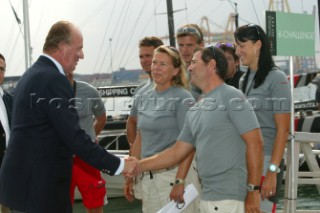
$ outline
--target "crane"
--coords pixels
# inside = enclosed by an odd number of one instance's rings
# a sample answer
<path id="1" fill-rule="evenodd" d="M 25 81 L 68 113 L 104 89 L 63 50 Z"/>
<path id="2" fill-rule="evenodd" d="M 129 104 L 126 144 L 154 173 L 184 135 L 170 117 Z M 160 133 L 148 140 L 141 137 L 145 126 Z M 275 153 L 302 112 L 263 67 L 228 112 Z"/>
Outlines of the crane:
<path id="1" fill-rule="evenodd" d="M 216 43 L 220 41 L 226 41 L 233 42 L 234 40 L 234 35 L 233 37 L 235 22 L 235 13 L 230 13 L 228 18 L 227 25 L 224 27 L 210 20 L 207 16 L 203 16 L 200 21 L 200 25 L 199 26 L 203 33 L 204 39 L 205 44 L 209 44 Z M 210 23 L 211 23 L 221 29 L 221 32 L 213 32 L 210 28 Z M 163 40 L 170 39 L 168 35 L 164 36 L 162 36 L 159 38 Z"/>
<path id="2" fill-rule="evenodd" d="M 200 27 L 203 33 L 204 37 L 204 42 L 208 44 L 216 43 L 220 41 L 228 41 L 232 42 L 234 39 L 233 32 L 234 34 L 235 19 L 235 15 L 234 13 L 230 13 L 228 19 L 228 21 L 226 27 L 221 26 L 209 20 L 207 16 L 203 16 L 201 19 L 201 22 Z M 209 21 L 215 25 L 224 30 L 221 32 L 212 32 L 210 29 Z"/>

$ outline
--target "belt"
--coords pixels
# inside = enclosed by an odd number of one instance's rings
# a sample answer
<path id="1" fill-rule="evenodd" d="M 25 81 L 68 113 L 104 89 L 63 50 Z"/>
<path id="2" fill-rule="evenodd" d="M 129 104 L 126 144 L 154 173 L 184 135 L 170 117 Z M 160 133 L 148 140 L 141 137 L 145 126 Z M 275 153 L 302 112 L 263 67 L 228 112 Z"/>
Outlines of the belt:
<path id="1" fill-rule="evenodd" d="M 169 171 L 176 168 L 178 166 L 172 166 L 174 167 L 170 167 L 165 169 L 153 171 L 147 171 L 142 173 L 141 179 L 144 177 L 142 176 L 149 175 L 150 175 L 150 179 L 153 179 L 153 175 L 156 174 L 162 173 L 168 171 Z"/>

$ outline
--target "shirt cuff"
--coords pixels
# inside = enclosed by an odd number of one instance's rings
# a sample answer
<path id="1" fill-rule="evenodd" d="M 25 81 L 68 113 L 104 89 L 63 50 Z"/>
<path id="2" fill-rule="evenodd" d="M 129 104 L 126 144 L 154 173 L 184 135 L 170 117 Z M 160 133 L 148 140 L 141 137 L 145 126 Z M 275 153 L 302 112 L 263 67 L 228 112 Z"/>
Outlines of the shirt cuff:
<path id="1" fill-rule="evenodd" d="M 118 168 L 115 173 L 115 175 L 117 175 L 121 174 L 124 168 L 125 163 L 123 158 L 120 158 L 120 163 Z"/>

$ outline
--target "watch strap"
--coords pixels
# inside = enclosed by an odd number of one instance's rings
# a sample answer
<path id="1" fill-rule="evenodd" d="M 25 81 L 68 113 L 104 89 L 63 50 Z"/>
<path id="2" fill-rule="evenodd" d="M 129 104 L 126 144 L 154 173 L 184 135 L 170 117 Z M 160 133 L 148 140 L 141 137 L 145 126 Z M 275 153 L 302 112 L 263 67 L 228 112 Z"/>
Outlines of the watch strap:
<path id="1" fill-rule="evenodd" d="M 184 185 L 185 184 L 185 180 L 183 179 L 181 179 L 177 178 L 174 183 L 169 184 L 172 185 Z"/>
<path id="2" fill-rule="evenodd" d="M 247 186 L 247 190 L 250 192 L 258 190 L 260 190 L 260 185 L 248 184 Z"/>

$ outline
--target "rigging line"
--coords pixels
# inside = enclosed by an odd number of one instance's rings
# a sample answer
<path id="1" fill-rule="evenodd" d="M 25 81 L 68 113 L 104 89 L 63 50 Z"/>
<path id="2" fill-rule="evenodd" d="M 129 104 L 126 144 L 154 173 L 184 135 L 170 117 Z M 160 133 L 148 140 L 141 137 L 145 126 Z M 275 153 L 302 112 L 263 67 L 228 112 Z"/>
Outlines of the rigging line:
<path id="1" fill-rule="evenodd" d="M 14 48 L 9 48 L 9 47 L 11 43 L 12 42 L 7 42 L 5 49 L 9 51 L 8 52 L 10 51 L 9 57 L 9 61 L 13 60 L 12 54 L 13 55 L 15 50 L 17 50 L 16 48 L 20 34 L 21 36 L 22 34 L 23 40 L 24 38 L 22 30 L 21 20 L 19 18 L 10 0 L 8 0 L 9 3 L 14 14 L 16 21 L 18 25 L 19 31 L 19 33 L 18 33 L 14 43 L 13 42 Z M 14 26 L 12 25 L 11 31 L 13 31 Z M 16 64 L 15 62 L 14 64 Z M 16 57 L 15 58 L 16 60 Z"/>
<path id="2" fill-rule="evenodd" d="M 44 25 L 43 23 L 44 19 L 43 16 L 44 18 L 45 8 L 46 4 L 44 2 L 43 4 L 41 13 L 38 23 L 38 27 L 37 25 L 36 30 L 37 28 L 36 33 L 33 40 L 36 41 L 38 40 L 38 38 L 40 31 L 39 29 Z"/>
<path id="3" fill-rule="evenodd" d="M 125 63 L 124 62 L 124 66 L 128 66 L 127 65 L 129 62 L 128 62 L 130 59 L 130 63 L 132 61 L 135 59 L 136 55 L 132 53 L 134 52 L 132 51 L 136 51 L 136 48 L 131 48 L 131 50 L 129 54 L 130 57 L 127 57 L 127 59 Z M 140 33 L 139 38 L 143 38 L 142 37 L 145 33 L 146 30 L 149 25 L 150 21 L 151 23 L 152 18 L 151 17 L 147 19 L 148 21 L 144 26 L 143 30 Z M 151 16 L 153 15 L 152 13 Z"/>
<path id="4" fill-rule="evenodd" d="M 154 12 L 155 26 L 156 36 L 159 36 L 157 28 L 158 28 L 157 21 L 157 12 L 156 11 L 159 6 L 161 2 L 161 0 L 158 1 L 158 2 L 156 6 L 155 0 L 154 0 L 154 4 L 155 8 Z"/>
<path id="5" fill-rule="evenodd" d="M 137 26 L 140 19 L 143 13 L 144 9 L 150 1 L 146 0 L 145 1 L 143 5 L 142 4 L 141 11 L 137 14 L 139 14 L 138 19 L 137 17 L 135 24 L 134 22 L 133 27 L 131 31 L 135 32 L 134 31 L 135 27 L 136 28 L 135 26 Z M 132 40 L 133 36 L 129 36 L 131 37 L 130 38 L 127 43 L 126 48 L 124 50 L 128 48 L 129 45 L 131 40 Z M 124 57 L 122 57 L 119 63 L 119 66 L 122 62 Z M 133 33 L 131 34 L 133 35 Z"/>
<path id="6" fill-rule="evenodd" d="M 136 59 L 136 54 L 135 54 L 132 52 L 136 50 L 136 48 L 131 48 L 131 50 L 129 54 L 131 56 L 127 57 L 127 59 L 125 63 L 124 61 L 124 66 L 128 66 L 126 65 L 131 62 Z M 148 19 L 148 22 L 144 24 L 144 27 L 140 32 L 139 38 L 142 38 L 145 33 L 146 30 L 149 25 L 150 21 L 151 22 L 153 14 L 151 14 L 151 17 L 146 19 L 147 21 Z M 130 62 L 129 61 L 130 59 Z"/>
<path id="7" fill-rule="evenodd" d="M 255 13 L 255 15 L 257 19 L 259 26 L 260 24 L 260 22 L 258 17 L 257 14 L 253 1 L 251 0 L 251 3 Z"/>
<path id="8" fill-rule="evenodd" d="M 241 20 L 248 24 L 251 23 L 251 22 L 239 16 L 238 15 L 239 20 Z"/>
<path id="9" fill-rule="evenodd" d="M 210 22 L 214 25 L 223 30 L 225 30 L 225 27 L 224 27 L 217 23 L 208 18 L 209 22 Z"/>
<path id="10" fill-rule="evenodd" d="M 185 3 L 185 7 L 186 13 L 185 11 L 186 14 L 186 18 L 188 24 L 189 22 L 188 15 L 188 11 L 187 4 L 186 0 L 184 1 Z"/>
<path id="11" fill-rule="evenodd" d="M 111 3 L 111 1 L 102 1 L 104 2 L 97 6 L 97 8 L 83 21 L 80 25 L 80 26 L 84 26 L 88 24 L 93 17 L 97 15 L 102 11 L 103 11 L 106 6 L 108 6 L 109 3 Z"/>
<path id="12" fill-rule="evenodd" d="M 233 2 L 229 1 L 231 0 L 227 0 L 233 9 L 234 11 L 236 9 L 235 4 L 237 3 Z"/>
<path id="13" fill-rule="evenodd" d="M 21 21 L 16 12 L 10 0 L 8 0 L 8 1 L 10 5 L 14 15 L 17 23 L 19 27 L 19 30 L 22 36 L 24 37 L 23 33 L 21 29 Z"/>
<path id="14" fill-rule="evenodd" d="M 207 16 L 209 21 L 213 23 L 213 24 L 217 26 L 221 29 L 225 30 L 225 27 L 223 27 L 220 25 L 212 21 L 211 20 L 209 17 L 213 14 L 215 14 L 218 9 L 223 6 L 224 2 L 220 2 L 220 4 L 214 8 L 214 9 L 209 12 L 209 16 L 208 14 Z M 225 14 L 225 12 L 223 9 L 223 14 Z M 213 28 L 212 31 L 214 32 Z"/>
<path id="15" fill-rule="evenodd" d="M 267 9 L 267 6 L 265 1 L 262 1 L 264 7 L 264 11 L 268 10 Z"/>
<path id="16" fill-rule="evenodd" d="M 98 56 L 97 56 L 95 65 L 93 71 L 96 72 L 97 67 L 100 56 L 101 56 L 103 47 L 105 46 L 104 43 L 106 40 L 107 35 L 110 24 L 112 19 L 110 18 L 107 23 L 106 27 L 102 41 L 102 45 L 101 43 L 100 48 L 98 52 Z M 98 78 L 100 73 L 101 73 L 102 67 L 103 64 L 109 49 L 107 49 L 107 51 L 104 55 L 102 59 L 102 61 L 97 73 L 99 74 L 96 76 L 96 80 Z M 114 6 L 113 4 L 112 8 L 115 8 L 115 6 L 118 1 L 114 1 Z M 116 11 L 114 10 L 112 10 L 111 15 L 112 18 L 114 12 Z"/>
<path id="17" fill-rule="evenodd" d="M 122 9 L 120 16 L 118 16 L 122 18 L 118 18 L 118 23 L 116 25 L 115 29 L 111 38 L 117 38 L 116 40 L 116 44 L 115 44 L 113 49 L 116 51 L 117 51 L 118 47 L 118 44 L 121 40 L 122 30 L 125 28 L 122 26 L 126 25 L 123 23 L 125 23 L 128 11 L 130 7 L 130 1 L 128 5 L 127 1 L 128 3 L 128 0 L 126 0 L 125 4 L 122 8 Z M 117 36 L 116 37 L 117 30 L 118 30 L 121 25 L 121 27 L 119 31 L 119 35 Z M 114 52 L 115 55 L 117 55 L 117 53 L 118 52 Z M 124 16 L 123 14 L 124 12 Z M 110 71 L 109 69 L 108 71 Z M 112 73 L 112 70 L 111 71 Z"/>
<path id="18" fill-rule="evenodd" d="M 155 1 L 157 0 L 154 0 L 154 15 L 155 27 L 155 31 L 157 36 L 158 34 L 157 29 L 157 25 L 156 12 L 156 5 Z"/>
<path id="19" fill-rule="evenodd" d="M 132 16 L 130 16 L 131 14 L 129 16 L 129 12 L 130 6 L 132 1 L 130 0 L 128 4 L 127 8 L 123 17 L 122 24 L 119 32 L 119 36 L 115 38 L 119 38 L 116 43 L 115 48 L 115 50 L 120 50 L 117 52 L 120 52 L 121 51 L 124 44 L 124 42 L 121 42 L 121 38 L 124 37 L 126 38 L 127 37 L 123 31 L 129 28 L 128 26 L 130 22 L 130 20 L 127 20 Z M 130 10 L 131 13 L 133 10 Z M 121 55 L 123 54 L 118 54 Z M 119 46 L 120 44 L 120 48 Z"/>
<path id="20" fill-rule="evenodd" d="M 17 50 L 16 45 L 17 47 L 19 36 L 21 35 L 17 34 L 14 44 L 13 48 L 11 48 L 11 54 L 10 52 L 8 59 L 9 57 L 9 63 L 12 64 L 16 65 L 18 68 L 21 63 L 21 60 L 20 63 L 16 63 L 17 59 L 16 55 L 14 58 L 13 55 L 15 50 Z M 14 61 L 14 63 L 10 63 L 13 59 Z M 12 70 L 17 70 L 15 69 L 9 69 Z"/>
<path id="21" fill-rule="evenodd" d="M 118 18 L 117 22 L 115 26 L 115 30 L 113 31 L 113 35 L 111 35 L 111 38 L 116 37 L 114 36 L 116 31 L 117 31 L 119 24 L 120 26 L 119 22 L 121 21 L 121 18 Z M 108 45 L 107 51 L 106 54 L 105 54 L 99 70 L 101 70 L 103 65 L 106 58 L 107 53 L 109 50 L 110 46 Z M 109 22 L 110 24 L 113 20 L 113 12 L 116 10 L 114 9 L 112 13 L 112 15 L 109 20 Z M 122 14 L 125 8 L 124 6 L 119 16 L 122 17 Z M 109 73 L 110 73 L 110 71 L 108 68 L 106 72 Z M 105 42 L 108 39 L 104 39 Z M 126 1 L 127 3 L 127 0 Z M 109 67 L 110 69 L 110 66 Z"/>
<path id="22" fill-rule="evenodd" d="M 124 53 L 118 54 L 122 56 L 120 61 L 119 62 L 119 66 L 121 66 L 122 62 L 125 57 L 123 56 L 127 55 L 127 50 L 131 40 L 132 40 L 133 35 L 136 29 L 136 26 L 138 26 L 138 22 L 143 13 L 143 8 L 141 11 L 136 14 L 139 14 L 137 18 L 136 19 L 134 24 L 132 24 L 132 28 L 130 29 L 128 33 L 130 34 L 129 40 L 128 38 L 126 41 L 127 42 L 123 42 L 121 48 L 120 47 L 119 52 L 123 52 Z M 146 7 L 146 5 L 147 1 L 145 0 L 146 1 L 142 4 L 142 8 Z"/>
<path id="23" fill-rule="evenodd" d="M 192 11 L 189 15 L 189 17 L 194 14 L 196 13 L 197 15 L 197 10 L 201 9 L 199 8 L 203 6 L 205 1 L 208 1 L 206 0 L 202 0 L 202 2 L 198 3 L 198 6 L 194 8 L 192 8 Z M 175 18 L 175 23 L 178 23 L 179 27 L 181 25 L 189 23 L 189 22 L 186 23 L 186 20 L 183 18 L 179 20 L 180 19 Z"/>

